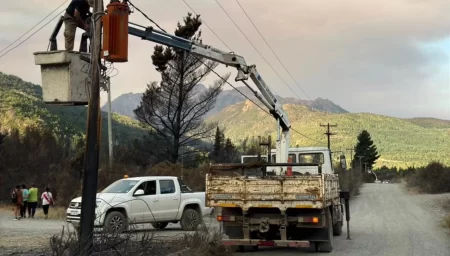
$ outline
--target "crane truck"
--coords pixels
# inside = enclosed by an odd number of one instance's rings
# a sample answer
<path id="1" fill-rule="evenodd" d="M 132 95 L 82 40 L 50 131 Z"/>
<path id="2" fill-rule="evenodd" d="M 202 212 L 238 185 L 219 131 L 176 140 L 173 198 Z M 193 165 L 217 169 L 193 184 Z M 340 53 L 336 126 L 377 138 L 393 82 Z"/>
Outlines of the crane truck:
<path id="1" fill-rule="evenodd" d="M 223 51 L 200 42 L 186 39 L 149 27 L 142 26 L 131 22 L 126 18 L 126 33 L 149 41 L 182 50 L 199 57 L 208 59 L 237 69 L 236 81 L 244 83 L 267 109 L 277 123 L 276 151 L 264 161 L 235 164 L 225 163 L 211 165 L 206 177 L 206 206 L 215 208 L 216 218 L 219 222 L 224 244 L 244 250 L 254 250 L 261 246 L 284 247 L 311 247 L 318 251 L 332 252 L 333 246 L 333 236 L 338 236 L 342 234 L 344 207 L 347 224 L 347 234 L 349 239 L 349 192 L 340 190 L 339 175 L 334 172 L 328 148 L 289 148 L 291 125 L 287 114 L 254 65 L 248 65 L 243 57 L 232 52 Z M 56 27 L 50 39 L 52 50 L 56 50 L 56 36 L 61 26 L 61 20 Z M 105 59 L 113 52 L 103 46 L 102 53 Z M 249 77 L 260 92 L 252 88 L 248 82 Z M 300 170 L 292 173 L 293 167 Z M 115 31 L 109 33 L 124 33 Z"/>

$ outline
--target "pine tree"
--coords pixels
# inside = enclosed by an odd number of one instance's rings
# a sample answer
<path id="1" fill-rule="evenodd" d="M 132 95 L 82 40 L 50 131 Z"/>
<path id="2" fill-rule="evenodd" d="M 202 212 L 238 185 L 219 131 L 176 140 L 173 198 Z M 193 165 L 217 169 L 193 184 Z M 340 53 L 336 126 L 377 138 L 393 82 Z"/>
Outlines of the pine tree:
<path id="1" fill-rule="evenodd" d="M 139 121 L 151 127 L 156 137 L 162 141 L 163 152 L 170 162 L 176 163 L 180 155 L 180 148 L 194 148 L 202 139 L 209 138 L 216 125 L 204 123 L 203 119 L 207 112 L 213 108 L 217 98 L 230 74 L 223 75 L 223 79 L 218 79 L 206 90 L 200 90 L 198 85 L 203 80 L 217 67 L 218 63 L 194 55 L 179 49 L 157 45 L 152 56 L 152 61 L 155 68 L 161 75 L 161 82 L 152 81 L 144 93 L 140 104 L 134 112 Z M 199 15 L 187 14 L 182 23 L 178 23 L 175 35 L 191 40 L 201 41 L 201 34 L 200 27 L 202 23 Z M 183 151 L 183 154 L 191 154 L 193 151 Z"/>
<path id="2" fill-rule="evenodd" d="M 370 134 L 367 130 L 363 130 L 358 136 L 357 139 L 358 141 L 354 149 L 355 149 L 355 154 L 353 160 L 352 166 L 355 166 L 355 164 L 359 164 L 357 156 L 363 156 L 362 161 L 363 163 L 367 163 L 367 167 L 372 170 L 374 163 L 375 165 L 376 161 L 380 156 L 378 153 L 376 145 L 374 145 L 373 141 Z"/>
<path id="3" fill-rule="evenodd" d="M 223 149 L 224 149 L 225 137 L 223 131 L 222 132 L 218 126 L 216 129 L 214 145 L 213 154 L 214 159 L 217 159 L 220 155 L 221 154 Z"/>

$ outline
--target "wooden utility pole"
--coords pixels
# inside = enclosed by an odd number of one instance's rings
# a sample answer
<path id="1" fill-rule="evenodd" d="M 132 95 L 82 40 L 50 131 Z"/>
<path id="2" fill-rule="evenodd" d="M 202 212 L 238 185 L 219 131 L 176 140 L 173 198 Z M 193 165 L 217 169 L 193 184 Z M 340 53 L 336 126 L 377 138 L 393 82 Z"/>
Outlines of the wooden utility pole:
<path id="1" fill-rule="evenodd" d="M 331 127 L 337 127 L 337 124 L 331 125 L 329 124 L 331 123 L 328 123 L 325 125 L 320 124 L 321 127 L 327 127 L 327 132 L 323 133 L 326 135 L 327 135 L 328 141 L 328 148 L 331 152 L 331 147 L 330 138 L 332 135 L 336 135 L 336 133 L 331 133 L 330 128 Z"/>
<path id="2" fill-rule="evenodd" d="M 350 151 L 351 157 L 351 166 L 353 170 L 353 153 L 354 149 L 352 148 L 347 148 L 346 150 Z"/>
<path id="3" fill-rule="evenodd" d="M 91 92 L 89 106 L 87 134 L 87 143 L 83 177 L 82 198 L 80 228 L 81 229 L 80 242 L 81 249 L 86 255 L 90 255 L 92 247 L 96 202 L 96 197 L 98 182 L 99 150 L 100 124 L 100 66 L 101 36 L 102 38 L 102 25 L 100 16 L 103 9 L 103 0 L 95 0 L 92 18 L 92 22 L 95 22 L 93 32 L 91 26 L 91 41 L 93 45 L 91 55 L 91 84 L 90 82 Z"/>

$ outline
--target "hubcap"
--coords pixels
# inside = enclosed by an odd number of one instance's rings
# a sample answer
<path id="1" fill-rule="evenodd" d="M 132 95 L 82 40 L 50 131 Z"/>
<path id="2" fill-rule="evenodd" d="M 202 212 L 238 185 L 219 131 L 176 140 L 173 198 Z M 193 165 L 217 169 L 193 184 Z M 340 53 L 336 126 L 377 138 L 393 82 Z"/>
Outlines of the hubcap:
<path id="1" fill-rule="evenodd" d="M 118 217 L 120 216 L 115 216 L 111 219 L 110 224 L 110 226 L 111 230 L 116 231 L 122 230 L 121 229 L 123 225 L 123 221 L 122 218 Z"/>
<path id="2" fill-rule="evenodd" d="M 188 217 L 188 225 L 190 228 L 194 228 L 197 224 L 197 218 L 196 214 L 192 213 L 189 213 L 187 217 Z"/>

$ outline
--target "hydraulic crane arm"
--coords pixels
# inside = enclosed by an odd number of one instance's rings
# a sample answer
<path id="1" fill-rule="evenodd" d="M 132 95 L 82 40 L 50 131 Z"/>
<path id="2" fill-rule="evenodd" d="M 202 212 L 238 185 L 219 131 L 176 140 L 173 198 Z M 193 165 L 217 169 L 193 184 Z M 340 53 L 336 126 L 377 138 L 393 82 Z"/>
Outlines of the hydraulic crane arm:
<path id="1" fill-rule="evenodd" d="M 146 40 L 183 50 L 201 57 L 229 66 L 235 67 L 238 71 L 235 81 L 242 81 L 268 109 L 271 115 L 277 120 L 278 124 L 277 154 L 276 163 L 287 163 L 288 157 L 290 123 L 286 114 L 281 105 L 262 78 L 258 72 L 255 65 L 247 65 L 245 59 L 241 56 L 223 51 L 204 44 L 179 37 L 157 30 L 155 30 L 151 27 L 146 27 L 136 24 L 130 22 L 128 29 L 129 34 Z M 260 94 L 247 83 L 249 76 L 262 94 Z"/>

